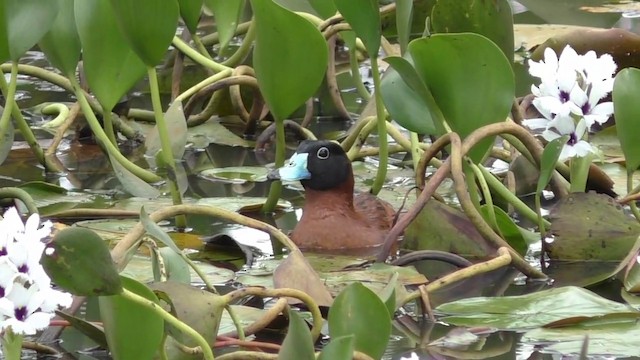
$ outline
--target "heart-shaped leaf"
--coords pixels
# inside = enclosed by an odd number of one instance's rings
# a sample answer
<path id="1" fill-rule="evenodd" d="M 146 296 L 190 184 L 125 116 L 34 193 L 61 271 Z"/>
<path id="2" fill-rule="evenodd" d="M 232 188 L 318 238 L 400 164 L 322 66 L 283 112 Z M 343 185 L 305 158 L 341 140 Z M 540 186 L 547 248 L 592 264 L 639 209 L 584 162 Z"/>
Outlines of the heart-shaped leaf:
<path id="1" fill-rule="evenodd" d="M 315 355 L 312 337 L 308 326 L 298 313 L 292 311 L 288 314 L 290 315 L 288 331 L 278 355 L 278 360 L 315 360 Z"/>
<path id="2" fill-rule="evenodd" d="M 199 20 L 201 15 L 203 0 L 178 0 L 180 14 L 187 28 L 191 34 L 195 34 L 197 30 Z"/>
<path id="3" fill-rule="evenodd" d="M 230 41 L 235 35 L 239 20 L 245 5 L 245 0 L 205 0 L 205 5 L 213 12 L 217 29 L 219 36 L 220 49 L 219 52 L 223 53 Z"/>
<path id="4" fill-rule="evenodd" d="M 17 61 L 25 52 L 31 48 L 48 32 L 56 18 L 58 10 L 58 1 L 26 0 L 5 0 L 0 3 L 0 62 L 4 62 L 8 60 Z"/>
<path id="5" fill-rule="evenodd" d="M 81 47 L 76 27 L 74 16 L 74 0 L 57 0 L 59 7 L 59 11 L 54 22 L 49 30 L 39 42 L 39 46 L 50 62 L 68 76 L 75 76 L 76 68 L 80 57 Z"/>
<path id="6" fill-rule="evenodd" d="M 381 41 L 381 24 L 378 1 L 376 0 L 334 0 L 335 5 L 344 18 L 350 25 L 353 30 L 362 41 L 370 57 L 377 57 Z"/>

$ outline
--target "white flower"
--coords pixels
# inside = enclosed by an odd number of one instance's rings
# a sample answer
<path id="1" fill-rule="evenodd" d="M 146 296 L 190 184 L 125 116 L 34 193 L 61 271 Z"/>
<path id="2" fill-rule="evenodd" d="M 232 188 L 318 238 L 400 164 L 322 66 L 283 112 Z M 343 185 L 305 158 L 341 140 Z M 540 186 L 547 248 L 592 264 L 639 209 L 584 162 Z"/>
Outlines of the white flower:
<path id="1" fill-rule="evenodd" d="M 45 294 L 34 284 L 27 288 L 22 284 L 18 283 L 13 286 L 10 293 L 0 300 L 0 314 L 6 317 L 4 321 L 0 324 L 0 333 L 10 328 L 12 332 L 17 334 L 32 335 L 48 326 L 51 319 L 55 316 L 55 312 L 43 312 L 40 308 L 45 300 Z"/>
<path id="2" fill-rule="evenodd" d="M 582 118 L 576 126 L 573 119 L 569 114 L 560 114 L 553 119 L 549 124 L 549 128 L 542 133 L 543 138 L 548 141 L 552 141 L 564 135 L 569 135 L 569 138 L 563 148 L 559 157 L 559 161 L 564 161 L 570 158 L 577 157 L 583 157 L 591 153 L 595 152 L 594 148 L 586 141 L 582 140 L 586 132 L 586 121 Z"/>

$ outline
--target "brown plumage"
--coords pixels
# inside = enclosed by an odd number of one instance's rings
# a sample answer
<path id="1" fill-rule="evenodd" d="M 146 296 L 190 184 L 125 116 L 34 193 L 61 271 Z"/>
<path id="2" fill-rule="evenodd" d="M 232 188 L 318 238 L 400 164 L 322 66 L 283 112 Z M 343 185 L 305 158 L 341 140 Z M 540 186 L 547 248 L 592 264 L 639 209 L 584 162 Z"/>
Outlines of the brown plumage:
<path id="1" fill-rule="evenodd" d="M 359 193 L 354 196 L 354 182 L 352 166 L 344 151 L 338 144 L 328 141 L 304 141 L 300 145 L 288 165 L 275 171 L 269 177 L 287 180 L 300 180 L 305 190 L 305 202 L 301 219 L 294 229 L 291 238 L 301 249 L 311 251 L 368 255 L 373 254 L 382 243 L 387 232 L 393 224 L 395 212 L 390 204 L 369 193 Z"/>

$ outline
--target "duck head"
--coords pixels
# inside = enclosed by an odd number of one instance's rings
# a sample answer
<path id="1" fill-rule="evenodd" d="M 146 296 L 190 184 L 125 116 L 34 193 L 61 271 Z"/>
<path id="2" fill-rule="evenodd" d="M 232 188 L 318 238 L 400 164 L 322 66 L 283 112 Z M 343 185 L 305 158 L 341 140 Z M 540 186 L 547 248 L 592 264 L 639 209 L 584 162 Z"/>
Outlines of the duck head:
<path id="1" fill-rule="evenodd" d="M 306 140 L 301 142 L 296 151 L 284 166 L 269 173 L 268 178 L 272 180 L 281 180 L 294 181 L 299 180 L 305 189 L 310 189 L 323 191 L 335 188 L 347 182 L 353 183 L 353 176 L 351 163 L 342 147 L 335 142 L 323 140 Z"/>

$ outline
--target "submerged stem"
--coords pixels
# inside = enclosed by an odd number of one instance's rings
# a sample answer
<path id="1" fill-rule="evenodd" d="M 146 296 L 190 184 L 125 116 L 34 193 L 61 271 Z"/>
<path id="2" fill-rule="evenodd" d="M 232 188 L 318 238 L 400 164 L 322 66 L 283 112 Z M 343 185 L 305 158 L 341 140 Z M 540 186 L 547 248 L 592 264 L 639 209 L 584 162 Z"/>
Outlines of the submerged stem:
<path id="1" fill-rule="evenodd" d="M 372 66 L 371 66 L 374 85 L 374 95 L 376 104 L 379 154 L 379 163 L 375 179 L 370 192 L 375 195 L 379 193 L 383 185 L 386 178 L 388 158 L 387 123 L 385 113 L 385 109 L 382 100 L 380 89 L 380 72 L 377 63 L 377 56 L 372 56 L 371 59 Z"/>

